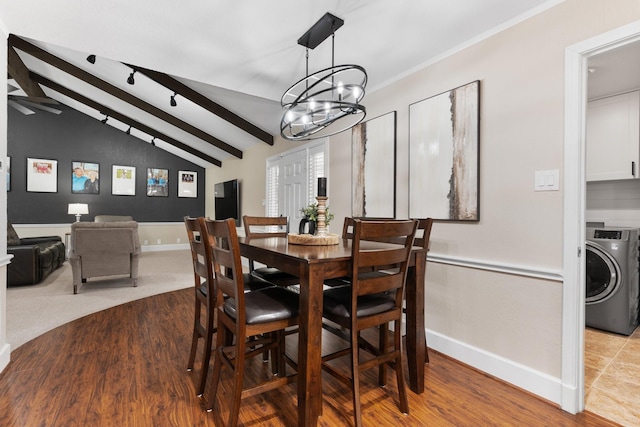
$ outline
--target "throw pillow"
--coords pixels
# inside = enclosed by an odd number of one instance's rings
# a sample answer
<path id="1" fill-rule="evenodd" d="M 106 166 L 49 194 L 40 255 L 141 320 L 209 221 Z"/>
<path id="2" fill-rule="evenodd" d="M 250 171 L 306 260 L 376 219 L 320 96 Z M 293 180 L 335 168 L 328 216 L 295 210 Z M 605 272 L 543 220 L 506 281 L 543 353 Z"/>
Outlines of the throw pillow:
<path id="1" fill-rule="evenodd" d="M 18 235 L 10 222 L 7 222 L 7 244 L 8 246 L 12 246 L 19 245 L 20 243 L 20 239 Z"/>

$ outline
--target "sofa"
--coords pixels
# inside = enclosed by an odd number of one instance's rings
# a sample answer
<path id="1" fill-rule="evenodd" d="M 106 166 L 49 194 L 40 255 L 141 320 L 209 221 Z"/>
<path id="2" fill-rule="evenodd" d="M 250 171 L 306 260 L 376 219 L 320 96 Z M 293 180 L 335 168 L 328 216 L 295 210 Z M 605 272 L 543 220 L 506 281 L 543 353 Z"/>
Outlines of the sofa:
<path id="1" fill-rule="evenodd" d="M 51 236 L 20 238 L 10 222 L 7 223 L 7 253 L 14 256 L 7 268 L 7 286 L 33 285 L 38 284 L 54 271 L 63 265 L 66 256 L 65 247 L 60 236 Z"/>
<path id="2" fill-rule="evenodd" d="M 134 221 L 107 221 L 105 222 L 77 222 L 72 224 L 69 260 L 72 268 L 74 294 L 77 294 L 79 287 L 90 278 L 117 275 L 128 275 L 132 280 L 133 286 L 137 286 L 139 260 L 141 252 L 138 231 L 138 223 Z"/>
<path id="3" fill-rule="evenodd" d="M 133 217 L 131 216 L 115 215 L 96 215 L 94 218 L 94 222 L 110 222 L 129 221 L 133 221 Z"/>

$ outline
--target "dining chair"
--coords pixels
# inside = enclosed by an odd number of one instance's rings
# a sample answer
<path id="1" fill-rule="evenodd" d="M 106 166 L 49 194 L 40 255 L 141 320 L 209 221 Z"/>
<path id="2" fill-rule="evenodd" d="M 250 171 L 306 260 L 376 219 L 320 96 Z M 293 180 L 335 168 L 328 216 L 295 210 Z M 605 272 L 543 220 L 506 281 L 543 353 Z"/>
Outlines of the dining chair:
<path id="1" fill-rule="evenodd" d="M 324 291 L 323 317 L 349 331 L 349 347 L 322 357 L 322 369 L 352 388 L 355 426 L 362 426 L 362 416 L 359 385 L 361 372 L 378 366 L 378 382 L 380 386 L 386 386 L 386 370 L 385 365 L 389 364 L 396 372 L 399 398 L 399 408 L 404 414 L 409 412 L 403 368 L 403 358 L 401 332 L 402 328 L 403 296 L 411 250 L 418 224 L 417 220 L 364 220 L 354 219 L 352 247 L 351 286 L 335 287 Z M 330 362 L 344 356 L 350 356 L 351 374 L 346 374 Z M 377 345 L 368 341 L 360 335 L 362 330 L 377 327 L 379 331 L 379 337 Z M 393 342 L 391 348 L 388 343 L 389 325 L 392 321 L 394 325 Z M 372 356 L 364 362 L 360 362 L 360 350 L 368 352 Z M 381 241 L 393 241 L 402 243 L 384 243 L 381 248 Z"/>
<path id="2" fill-rule="evenodd" d="M 267 217 L 251 216 L 243 215 L 243 222 L 245 234 L 248 239 L 257 239 L 275 237 L 287 237 L 288 231 L 288 217 Z M 251 274 L 279 286 L 288 286 L 300 284 L 297 276 L 284 272 L 277 268 L 268 266 L 255 268 L 253 260 L 249 259 L 248 261 Z"/>
<path id="3" fill-rule="evenodd" d="M 221 220 L 205 219 L 203 232 L 207 234 L 213 256 L 214 272 L 217 288 L 216 308 L 217 326 L 216 344 L 211 388 L 206 404 L 206 410 L 211 411 L 215 406 L 222 368 L 227 367 L 233 370 L 233 380 L 228 425 L 233 427 L 237 424 L 241 399 L 259 394 L 285 385 L 295 380 L 296 373 L 287 375 L 286 364 L 296 365 L 285 354 L 285 329 L 298 324 L 298 295 L 283 288 L 275 286 L 250 292 L 244 292 L 243 275 L 226 275 L 225 270 L 239 271 L 242 267 L 239 243 L 233 219 Z M 247 388 L 243 387 L 245 363 L 247 359 L 270 351 L 275 355 L 271 360 L 273 373 L 269 379 Z"/>
<path id="4" fill-rule="evenodd" d="M 184 216 L 184 220 L 191 252 L 194 276 L 195 304 L 192 343 L 188 363 L 188 371 L 193 371 L 197 349 L 200 338 L 204 338 L 204 344 L 201 368 L 196 390 L 199 397 L 204 391 L 211 355 L 213 340 L 213 336 L 216 332 L 214 317 L 215 294 L 212 290 L 213 286 L 213 270 L 209 265 L 206 247 L 201 229 L 201 222 L 195 217 Z"/>

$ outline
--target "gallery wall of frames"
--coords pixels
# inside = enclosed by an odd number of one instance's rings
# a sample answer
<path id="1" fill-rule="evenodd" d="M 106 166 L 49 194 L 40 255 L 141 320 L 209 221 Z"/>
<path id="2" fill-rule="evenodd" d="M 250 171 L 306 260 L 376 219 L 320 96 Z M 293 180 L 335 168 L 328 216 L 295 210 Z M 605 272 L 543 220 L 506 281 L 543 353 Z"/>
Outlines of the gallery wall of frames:
<path id="1" fill-rule="evenodd" d="M 95 215 L 130 215 L 140 222 L 163 222 L 182 221 L 185 215 L 203 216 L 205 208 L 205 169 L 158 148 L 147 142 L 72 109 L 61 105 L 62 113 L 58 115 L 42 112 L 27 116 L 8 108 L 8 157 L 3 164 L 8 177 L 7 190 L 8 220 L 16 224 L 53 224 L 73 222 L 75 218 L 67 213 L 68 203 L 87 203 L 90 214 L 81 216 L 83 221 L 92 221 Z"/>

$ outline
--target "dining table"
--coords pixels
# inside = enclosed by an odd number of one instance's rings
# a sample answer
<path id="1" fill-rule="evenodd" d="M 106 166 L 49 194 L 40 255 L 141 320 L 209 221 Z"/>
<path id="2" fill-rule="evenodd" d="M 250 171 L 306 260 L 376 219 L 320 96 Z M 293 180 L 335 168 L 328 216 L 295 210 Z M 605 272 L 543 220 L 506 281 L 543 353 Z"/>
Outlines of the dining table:
<path id="1" fill-rule="evenodd" d="M 300 280 L 299 309 L 297 381 L 298 393 L 298 426 L 316 426 L 322 413 L 322 390 L 321 369 L 323 286 L 325 280 L 350 275 L 351 255 L 351 239 L 339 239 L 338 244 L 320 245 L 291 244 L 286 237 L 275 237 L 255 239 L 239 237 L 241 255 L 258 262 L 298 276 Z M 424 313 L 424 286 L 427 250 L 419 246 L 414 246 L 411 252 L 405 292 L 406 324 L 406 347 L 410 389 L 417 394 L 424 392 L 424 367 L 428 360 L 426 344 Z M 366 242 L 373 248 L 386 243 Z"/>

